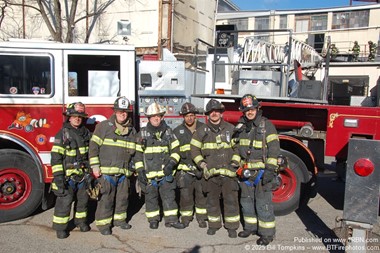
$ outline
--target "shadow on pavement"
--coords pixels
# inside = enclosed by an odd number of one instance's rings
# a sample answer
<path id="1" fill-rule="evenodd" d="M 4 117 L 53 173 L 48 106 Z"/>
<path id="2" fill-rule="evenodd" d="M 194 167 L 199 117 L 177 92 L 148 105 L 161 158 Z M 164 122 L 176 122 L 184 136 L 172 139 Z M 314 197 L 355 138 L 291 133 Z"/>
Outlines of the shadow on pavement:
<path id="1" fill-rule="evenodd" d="M 323 172 L 319 174 L 318 173 L 317 186 L 317 192 L 333 207 L 338 210 L 343 210 L 344 203 L 344 199 L 345 183 L 333 172 L 329 173 Z"/>

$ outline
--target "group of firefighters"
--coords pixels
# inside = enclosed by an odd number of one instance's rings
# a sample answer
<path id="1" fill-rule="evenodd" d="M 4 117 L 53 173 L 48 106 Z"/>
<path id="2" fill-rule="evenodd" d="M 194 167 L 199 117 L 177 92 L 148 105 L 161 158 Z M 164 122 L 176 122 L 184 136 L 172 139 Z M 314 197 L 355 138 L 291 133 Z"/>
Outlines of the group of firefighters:
<path id="1" fill-rule="evenodd" d="M 376 54 L 377 48 L 377 44 L 372 42 L 373 41 L 368 41 L 368 50 L 369 52 L 368 57 L 368 61 L 371 62 L 375 61 Z M 357 62 L 359 57 L 360 51 L 360 47 L 357 41 L 354 41 L 354 45 L 350 51 L 352 51 L 352 60 L 353 62 Z M 336 58 L 339 52 L 339 51 L 335 44 L 331 44 L 331 56 L 333 59 Z"/>
<path id="2" fill-rule="evenodd" d="M 277 185 L 277 175 L 281 158 L 279 140 L 275 126 L 262 115 L 259 102 L 254 95 L 248 94 L 241 98 L 239 110 L 243 113 L 236 127 L 223 120 L 224 105 L 215 99 L 211 99 L 206 106 L 207 123 L 203 123 L 196 118 L 198 111 L 194 105 L 187 102 L 183 104 L 179 113 L 183 118 L 183 123 L 173 129 L 166 124 L 164 117 L 165 107 L 155 102 L 150 105 L 145 113 L 149 122 L 137 132 L 132 123 L 130 116 L 130 101 L 124 97 L 116 98 L 113 107 L 114 113 L 110 118 L 96 125 L 95 130 L 92 135 L 83 124 L 86 117 L 85 105 L 80 102 L 69 104 L 64 114 L 66 118 L 62 128 L 56 135 L 51 154 L 51 163 L 54 177 L 52 187 L 57 198 L 54 212 L 53 225 L 59 239 L 63 239 L 69 236 L 68 226 L 72 202 L 74 201 L 74 224 L 83 232 L 91 230 L 87 221 L 87 210 L 90 190 L 98 189 L 95 224 L 102 235 L 111 235 L 113 225 L 122 229 L 130 229 L 131 225 L 127 223 L 127 213 L 131 184 L 131 175 L 137 175 L 138 186 L 145 195 L 145 213 L 151 229 L 157 229 L 161 220 L 160 213 L 161 207 L 165 226 L 180 229 L 186 228 L 193 219 L 194 214 L 200 228 L 207 228 L 207 235 L 214 235 L 224 225 L 230 238 L 241 237 L 245 238 L 255 234 L 259 236 L 257 245 L 267 245 L 273 241 L 275 233 L 275 219 L 272 200 L 272 191 Z M 240 209 L 243 216 L 243 230 L 237 233 L 240 222 Z M 176 193 L 179 188 L 179 203 L 176 202 Z"/>

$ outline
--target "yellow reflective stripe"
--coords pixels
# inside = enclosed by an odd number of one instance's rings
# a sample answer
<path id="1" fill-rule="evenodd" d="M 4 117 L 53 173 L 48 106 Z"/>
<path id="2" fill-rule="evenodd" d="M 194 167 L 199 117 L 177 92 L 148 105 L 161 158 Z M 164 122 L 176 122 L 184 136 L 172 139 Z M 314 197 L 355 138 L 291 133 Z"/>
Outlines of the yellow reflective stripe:
<path id="1" fill-rule="evenodd" d="M 112 217 L 111 217 L 104 219 L 100 220 L 96 220 L 95 222 L 97 227 L 98 226 L 102 226 L 110 224 L 112 221 Z"/>
<path id="2" fill-rule="evenodd" d="M 277 158 L 271 158 L 273 157 L 269 158 L 266 160 L 267 165 L 268 164 L 269 164 L 273 165 L 277 167 L 278 166 L 277 162 Z"/>
<path id="3" fill-rule="evenodd" d="M 210 222 L 219 222 L 221 220 L 220 216 L 208 216 L 209 223 Z"/>
<path id="4" fill-rule="evenodd" d="M 75 157 L 77 156 L 77 150 L 75 149 L 69 149 L 71 150 L 66 150 L 65 156 L 66 154 L 66 156 Z"/>
<path id="5" fill-rule="evenodd" d="M 170 156 L 171 158 L 177 161 L 177 163 L 178 163 L 180 159 L 180 155 L 176 153 L 172 153 Z"/>
<path id="6" fill-rule="evenodd" d="M 125 220 L 127 217 L 127 213 L 125 212 L 117 214 L 116 213 L 114 214 L 113 219 L 116 220 Z"/>
<path id="7" fill-rule="evenodd" d="M 275 228 L 275 221 L 270 222 L 266 222 L 259 220 L 259 226 L 263 228 Z"/>
<path id="8" fill-rule="evenodd" d="M 94 156 L 96 157 L 92 157 L 88 160 L 90 160 L 90 164 L 93 165 L 101 164 L 100 163 L 100 161 L 98 156 Z"/>
<path id="9" fill-rule="evenodd" d="M 81 147 L 79 148 L 80 154 L 87 154 L 88 152 L 88 147 Z"/>
<path id="10" fill-rule="evenodd" d="M 184 152 L 189 151 L 191 150 L 190 145 L 191 144 L 187 144 L 180 146 L 180 152 Z"/>
<path id="11" fill-rule="evenodd" d="M 123 174 L 127 176 L 133 175 L 131 174 L 133 173 L 126 168 L 110 167 L 103 167 L 102 165 L 101 170 L 101 172 L 104 174 L 108 174 L 112 175 L 119 174 Z"/>
<path id="12" fill-rule="evenodd" d="M 250 169 L 261 169 L 265 168 L 265 164 L 262 162 L 250 162 L 246 163 L 247 168 Z"/>
<path id="13" fill-rule="evenodd" d="M 191 169 L 185 164 L 179 164 L 177 168 L 177 170 L 190 171 Z"/>
<path id="14" fill-rule="evenodd" d="M 278 135 L 276 134 L 271 134 L 267 136 L 266 139 L 267 143 L 271 142 L 272 141 L 279 141 Z"/>
<path id="15" fill-rule="evenodd" d="M 193 159 L 196 164 L 197 164 L 201 161 L 204 160 L 203 156 L 201 155 L 196 156 L 194 159 Z"/>
<path id="16" fill-rule="evenodd" d="M 103 145 L 108 146 L 118 147 L 123 148 L 135 149 L 136 148 L 136 144 L 134 142 L 130 142 L 118 139 L 116 139 L 116 141 L 113 139 L 105 138 L 107 139 L 104 139 Z"/>
<path id="17" fill-rule="evenodd" d="M 205 208 L 201 208 L 195 207 L 196 213 L 199 214 L 207 214 L 207 209 Z"/>
<path id="18" fill-rule="evenodd" d="M 53 216 L 53 222 L 59 224 L 65 224 L 69 222 L 70 216 L 63 217 Z"/>
<path id="19" fill-rule="evenodd" d="M 239 155 L 235 154 L 234 154 L 231 159 L 232 161 L 236 161 L 236 162 L 240 163 L 241 159 L 241 157 Z"/>
<path id="20" fill-rule="evenodd" d="M 152 218 L 158 216 L 159 216 L 159 210 L 155 210 L 157 211 L 147 212 L 145 212 L 147 218 Z"/>
<path id="21" fill-rule="evenodd" d="M 136 144 L 136 151 L 143 153 L 144 151 L 142 145 L 138 144 Z"/>
<path id="22" fill-rule="evenodd" d="M 57 172 L 61 172 L 62 171 L 63 173 L 63 165 L 62 164 L 59 164 L 52 166 L 52 170 L 53 174 Z"/>
<path id="23" fill-rule="evenodd" d="M 51 186 L 53 190 L 57 190 L 58 188 L 54 182 L 51 184 Z"/>
<path id="24" fill-rule="evenodd" d="M 188 216 L 192 217 L 193 215 L 193 211 L 180 211 L 181 216 L 185 216 L 190 217 Z"/>
<path id="25" fill-rule="evenodd" d="M 74 175 L 72 174 L 77 175 L 83 175 L 83 170 L 79 169 L 66 169 L 66 175 L 69 176 Z"/>
<path id="26" fill-rule="evenodd" d="M 213 175 L 224 175 L 230 177 L 236 177 L 236 173 L 234 170 L 234 172 L 230 170 L 223 168 L 218 169 L 214 168 L 210 169 L 209 172 Z"/>
<path id="27" fill-rule="evenodd" d="M 169 151 L 168 147 L 166 146 L 155 146 L 153 147 L 147 147 L 144 152 L 145 154 L 162 153 L 168 153 Z"/>
<path id="28" fill-rule="evenodd" d="M 192 139 L 190 143 L 192 145 L 199 148 L 202 148 L 202 142 L 199 141 L 195 139 Z"/>
<path id="29" fill-rule="evenodd" d="M 174 209 L 172 210 L 168 210 L 164 211 L 164 216 L 176 216 L 178 213 L 178 209 Z"/>
<path id="30" fill-rule="evenodd" d="M 257 218 L 255 217 L 244 217 L 245 224 L 246 223 L 253 224 L 257 224 Z"/>
<path id="31" fill-rule="evenodd" d="M 202 149 L 211 149 L 213 150 L 218 149 L 222 149 L 222 148 L 226 149 L 231 148 L 231 145 L 229 143 L 223 142 L 221 143 L 204 143 Z"/>
<path id="32" fill-rule="evenodd" d="M 240 139 L 239 144 L 239 145 L 244 146 L 249 146 L 250 144 L 250 140 L 248 139 Z"/>
<path id="33" fill-rule="evenodd" d="M 140 162 L 136 162 L 135 164 L 135 168 L 138 169 L 145 167 L 144 166 L 144 164 L 141 160 Z"/>
<path id="34" fill-rule="evenodd" d="M 59 153 L 59 154 L 63 155 L 65 151 L 65 149 L 63 147 L 54 145 L 52 148 L 51 152 Z"/>
<path id="35" fill-rule="evenodd" d="M 236 216 L 225 217 L 225 221 L 228 222 L 239 222 L 240 218 L 240 215 L 236 215 Z"/>
<path id="36" fill-rule="evenodd" d="M 170 143 L 172 144 L 170 145 L 171 149 L 173 149 L 179 146 L 180 144 L 181 143 L 177 140 L 174 141 Z"/>
<path id="37" fill-rule="evenodd" d="M 86 218 L 87 216 L 87 212 L 86 211 L 84 212 L 76 212 L 75 214 L 75 218 L 81 219 L 82 218 Z"/>
<path id="38" fill-rule="evenodd" d="M 150 179 L 158 177 L 161 178 L 159 177 L 164 177 L 164 174 L 162 170 L 160 171 L 151 171 L 146 175 L 148 179 Z"/>
<path id="39" fill-rule="evenodd" d="M 262 141 L 255 140 L 254 139 L 253 144 L 252 146 L 255 148 L 260 149 L 264 146 L 263 145 Z"/>
<path id="40" fill-rule="evenodd" d="M 98 146 L 101 146 L 103 144 L 103 140 L 97 136 L 96 135 L 92 135 L 91 140 L 91 141 L 95 142 Z"/>

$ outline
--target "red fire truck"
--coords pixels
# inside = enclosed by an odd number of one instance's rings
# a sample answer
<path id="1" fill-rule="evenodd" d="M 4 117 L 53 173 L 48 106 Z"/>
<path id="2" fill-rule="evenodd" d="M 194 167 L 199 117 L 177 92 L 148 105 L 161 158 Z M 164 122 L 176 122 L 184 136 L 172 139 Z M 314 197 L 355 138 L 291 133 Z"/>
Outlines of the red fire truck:
<path id="1" fill-rule="evenodd" d="M 286 214 L 297 209 L 301 202 L 312 196 L 319 164 L 323 164 L 324 155 L 335 157 L 342 165 L 346 161 L 348 139 L 353 138 L 380 140 L 380 107 L 344 106 L 332 105 L 327 102 L 327 88 L 316 80 L 311 80 L 317 87 L 311 86 L 307 80 L 297 80 L 300 86 L 296 96 L 290 97 L 289 86 L 291 79 L 291 57 L 282 56 L 274 63 L 275 56 L 265 62 L 258 62 L 256 51 L 245 50 L 244 62 L 238 56 L 245 48 L 229 47 L 212 49 L 206 61 L 212 66 L 208 71 L 186 69 L 184 62 L 178 61 L 164 48 L 162 61 L 136 60 L 134 47 L 126 45 L 82 45 L 47 42 L 13 41 L 0 43 L 0 109 L 1 113 L 0 128 L 0 223 L 28 216 L 40 206 L 47 208 L 46 199 L 52 178 L 50 162 L 50 152 L 54 136 L 61 127 L 64 120 L 62 114 L 66 104 L 79 101 L 83 102 L 89 115 L 87 125 L 93 129 L 95 123 L 109 117 L 112 112 L 111 105 L 117 96 L 125 96 L 134 102 L 134 118 L 137 127 L 147 122 L 142 113 L 151 102 L 158 101 L 167 107 L 166 121 L 173 126 L 181 122 L 178 112 L 183 102 L 190 101 L 202 109 L 209 98 L 220 98 L 226 105 L 225 120 L 235 123 L 240 116 L 238 102 L 243 93 L 254 93 L 262 102 L 264 115 L 273 121 L 279 131 L 282 151 L 288 161 L 288 166 L 279 176 L 280 185 L 274 192 L 274 200 L 277 214 Z M 280 47 L 291 51 L 294 45 L 302 47 L 290 38 L 286 47 Z M 312 68 L 309 54 L 308 59 L 298 59 L 300 64 Z M 226 36 L 217 36 L 226 46 Z M 279 47 L 273 47 L 274 52 L 280 53 Z M 300 76 L 304 70 L 295 68 Z M 252 39 L 251 50 L 257 45 Z M 219 80 L 224 72 L 225 81 Z"/>

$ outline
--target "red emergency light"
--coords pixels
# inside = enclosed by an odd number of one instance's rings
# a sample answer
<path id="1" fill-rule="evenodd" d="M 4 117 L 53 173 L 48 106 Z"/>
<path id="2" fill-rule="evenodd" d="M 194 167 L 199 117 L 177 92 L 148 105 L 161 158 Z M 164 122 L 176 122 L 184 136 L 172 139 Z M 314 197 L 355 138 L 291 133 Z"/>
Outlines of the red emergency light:
<path id="1" fill-rule="evenodd" d="M 365 158 L 360 158 L 362 159 L 357 160 L 354 165 L 353 167 L 356 174 L 362 177 L 364 177 L 368 176 L 372 174 L 374 170 L 374 165 L 369 159 Z"/>

